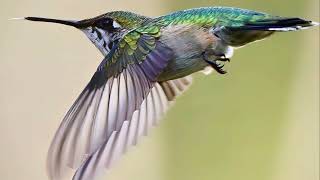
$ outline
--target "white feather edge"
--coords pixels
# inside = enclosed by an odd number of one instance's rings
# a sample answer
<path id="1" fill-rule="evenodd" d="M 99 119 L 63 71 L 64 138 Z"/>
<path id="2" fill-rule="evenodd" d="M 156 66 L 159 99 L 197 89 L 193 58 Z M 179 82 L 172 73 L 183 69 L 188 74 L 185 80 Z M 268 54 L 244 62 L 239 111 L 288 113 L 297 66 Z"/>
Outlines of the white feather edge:
<path id="1" fill-rule="evenodd" d="M 313 26 L 319 26 L 320 24 L 319 22 L 316 22 L 312 21 L 311 24 Z"/>
<path id="2" fill-rule="evenodd" d="M 142 103 L 140 109 L 135 111 L 130 121 L 125 121 L 122 125 L 120 132 L 114 131 L 111 136 L 103 147 L 93 154 L 91 158 L 80 167 L 74 175 L 73 180 L 91 180 L 98 176 L 102 174 L 103 170 L 109 169 L 120 157 L 126 151 L 129 146 L 134 145 L 139 141 L 140 137 L 144 136 L 148 134 L 151 128 L 158 124 L 158 122 L 165 113 L 171 103 L 167 100 L 165 94 L 160 85 L 157 82 L 154 87 L 151 90 L 151 91 Z M 192 79 L 189 77 L 187 77 L 182 80 L 177 80 L 180 82 L 174 82 L 174 80 L 168 82 L 178 96 L 180 94 L 188 88 L 190 84 Z M 154 107 L 159 107 L 163 107 L 160 112 L 157 112 L 158 109 Z M 156 106 L 152 107 L 152 103 L 156 103 Z M 154 98 L 156 93 L 158 97 Z M 113 144 L 111 148 L 109 144 Z M 109 151 L 104 149 L 109 148 Z M 98 155 L 100 157 L 98 160 Z"/>
<path id="3" fill-rule="evenodd" d="M 314 26 L 319 26 L 319 23 L 317 22 L 312 21 L 310 24 L 312 25 L 307 27 L 297 26 L 292 27 L 276 28 L 270 28 L 267 30 L 274 31 L 285 31 L 283 32 L 289 31 L 293 31 L 307 29 Z"/>

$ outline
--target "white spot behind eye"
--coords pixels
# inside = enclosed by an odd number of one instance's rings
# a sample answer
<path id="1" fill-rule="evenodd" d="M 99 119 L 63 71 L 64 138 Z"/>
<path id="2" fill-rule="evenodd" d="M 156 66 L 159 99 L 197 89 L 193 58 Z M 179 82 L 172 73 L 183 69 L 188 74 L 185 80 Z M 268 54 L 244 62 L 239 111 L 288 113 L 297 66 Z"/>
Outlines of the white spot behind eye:
<path id="1" fill-rule="evenodd" d="M 121 28 L 121 25 L 119 24 L 115 21 L 113 21 L 113 27 L 116 28 Z"/>

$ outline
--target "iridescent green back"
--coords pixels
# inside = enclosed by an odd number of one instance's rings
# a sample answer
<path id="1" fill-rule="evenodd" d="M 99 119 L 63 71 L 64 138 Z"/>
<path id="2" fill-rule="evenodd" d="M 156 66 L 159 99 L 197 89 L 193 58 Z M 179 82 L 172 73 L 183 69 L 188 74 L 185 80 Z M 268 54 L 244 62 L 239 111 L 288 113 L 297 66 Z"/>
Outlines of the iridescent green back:
<path id="1" fill-rule="evenodd" d="M 206 27 L 211 27 L 217 24 L 225 26 L 240 26 L 247 22 L 252 22 L 273 17 L 267 14 L 243 9 L 227 7 L 207 7 L 203 8 L 198 8 L 175 12 L 171 14 L 164 16 L 159 17 L 154 20 L 163 25 L 176 24 L 194 24 Z"/>
<path id="2" fill-rule="evenodd" d="M 175 12 L 171 14 L 164 16 L 159 17 L 153 20 L 154 21 L 147 26 L 152 26 L 157 25 L 161 26 L 176 25 L 194 25 L 208 29 L 218 27 L 222 27 L 214 33 L 220 38 L 227 44 L 235 47 L 242 46 L 248 43 L 265 38 L 273 34 L 273 32 L 256 30 L 250 31 L 239 29 L 234 30 L 233 28 L 243 27 L 247 24 L 255 23 L 260 21 L 269 19 L 278 18 L 264 13 L 248 10 L 238 8 L 224 7 L 208 7 L 204 8 L 198 8 Z"/>

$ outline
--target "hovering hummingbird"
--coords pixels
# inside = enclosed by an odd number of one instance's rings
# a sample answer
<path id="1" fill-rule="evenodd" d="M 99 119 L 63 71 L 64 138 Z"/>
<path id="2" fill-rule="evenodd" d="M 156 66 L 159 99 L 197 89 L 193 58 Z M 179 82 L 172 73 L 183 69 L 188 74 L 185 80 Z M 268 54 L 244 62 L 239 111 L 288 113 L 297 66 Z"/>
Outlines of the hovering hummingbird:
<path id="1" fill-rule="evenodd" d="M 227 73 L 222 66 L 232 58 L 234 49 L 255 41 L 264 39 L 277 32 L 294 31 L 318 25 L 318 23 L 297 18 L 286 18 L 249 10 L 227 7 L 207 7 L 180 11 L 154 18 L 144 16 L 129 12 L 121 11 L 110 12 L 93 18 L 77 21 L 52 19 L 37 17 L 25 17 L 26 20 L 56 23 L 75 27 L 83 32 L 100 51 L 105 56 L 90 81 L 65 116 L 55 136 L 48 152 L 47 167 L 50 179 L 57 180 L 73 175 L 73 180 L 93 180 L 105 170 L 111 167 L 113 163 L 125 152 L 129 146 L 137 144 L 140 137 L 148 134 L 150 128 L 156 125 L 178 95 L 185 91 L 191 84 L 191 74 L 209 68 L 213 69 L 221 74 Z"/>

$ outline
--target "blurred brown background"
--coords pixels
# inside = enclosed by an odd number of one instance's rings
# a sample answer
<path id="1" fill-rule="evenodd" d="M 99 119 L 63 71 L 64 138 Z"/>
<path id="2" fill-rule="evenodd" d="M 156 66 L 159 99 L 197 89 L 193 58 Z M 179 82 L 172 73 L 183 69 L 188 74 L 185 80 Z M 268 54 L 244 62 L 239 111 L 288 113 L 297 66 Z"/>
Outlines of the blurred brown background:
<path id="1" fill-rule="evenodd" d="M 278 34 L 269 39 L 238 50 L 227 68 L 229 72 L 225 77 L 215 73 L 210 76 L 196 75 L 193 87 L 178 100 L 161 125 L 157 128 L 136 147 L 135 147 L 102 179 L 115 180 L 250 180 L 319 180 L 319 27 L 304 31 Z M 42 180 L 47 179 L 45 168 L 46 152 L 53 136 L 64 114 L 87 82 L 103 57 L 81 32 L 71 28 L 57 25 L 6 20 L 13 17 L 30 16 L 42 16 L 55 18 L 76 19 L 88 18 L 113 10 L 128 10 L 151 16 L 156 16 L 177 10 L 202 6 L 213 6 L 217 5 L 234 6 L 262 11 L 278 15 L 303 17 L 319 22 L 319 1 L 277 0 L 262 1 L 256 0 L 237 1 L 179 0 L 175 1 L 163 0 L 138 0 L 134 1 L 114 0 L 73 1 L 1 0 L 0 5 L 1 40 L 0 45 L 0 80 L 1 84 L 0 105 L 0 180 Z"/>

